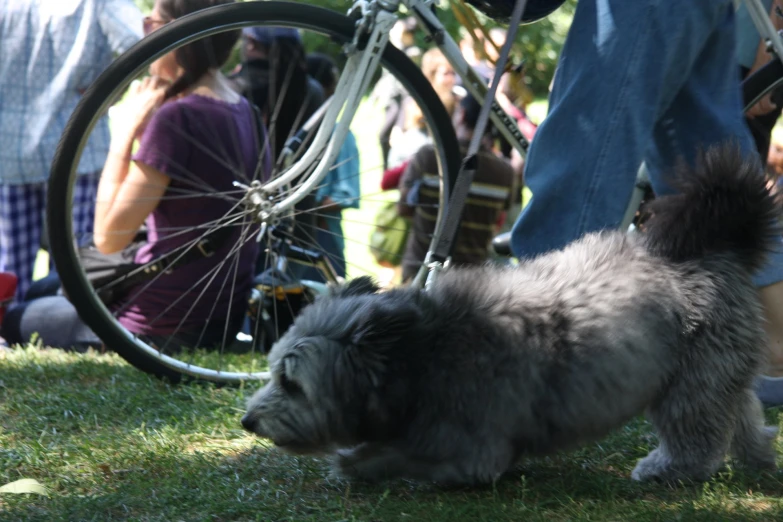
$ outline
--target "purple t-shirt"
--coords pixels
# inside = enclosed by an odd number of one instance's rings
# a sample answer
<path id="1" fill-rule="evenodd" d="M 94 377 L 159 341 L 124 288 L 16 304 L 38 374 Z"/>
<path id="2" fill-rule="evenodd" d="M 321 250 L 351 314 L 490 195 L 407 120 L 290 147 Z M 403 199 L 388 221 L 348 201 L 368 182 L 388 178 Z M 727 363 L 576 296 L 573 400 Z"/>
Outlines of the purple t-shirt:
<path id="1" fill-rule="evenodd" d="M 250 105 L 244 97 L 237 105 L 197 95 L 190 95 L 165 103 L 152 117 L 141 139 L 140 147 L 132 160 L 151 166 L 169 176 L 171 181 L 158 206 L 147 218 L 148 242 L 137 253 L 136 262 L 145 263 L 201 236 L 206 230 L 205 225 L 227 220 L 242 207 L 237 205 L 243 194 L 232 185 L 235 180 L 245 183 L 254 176 L 259 152 L 256 142 L 255 119 Z M 258 247 L 254 237 L 258 229 L 254 224 L 247 232 L 238 255 L 231 252 L 239 244 L 244 227 L 241 220 L 230 227 L 234 230 L 213 256 L 197 258 L 160 277 L 141 293 L 131 289 L 132 304 L 120 312 L 118 319 L 132 333 L 154 335 L 169 335 L 176 332 L 200 332 L 208 319 L 220 323 L 243 312 L 252 283 Z M 262 177 L 271 171 L 271 159 L 266 156 Z M 215 276 L 213 270 L 222 264 Z"/>

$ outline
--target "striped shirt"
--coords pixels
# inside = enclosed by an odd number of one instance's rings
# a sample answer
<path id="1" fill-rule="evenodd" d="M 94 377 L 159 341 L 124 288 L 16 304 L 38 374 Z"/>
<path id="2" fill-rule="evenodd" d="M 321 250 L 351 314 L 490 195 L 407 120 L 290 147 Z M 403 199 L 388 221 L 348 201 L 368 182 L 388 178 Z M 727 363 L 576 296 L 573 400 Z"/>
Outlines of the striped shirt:
<path id="1" fill-rule="evenodd" d="M 511 201 L 511 189 L 515 173 L 508 162 L 486 151 L 479 151 L 478 165 L 465 206 L 452 253 L 452 262 L 457 265 L 480 264 L 487 260 L 490 242 L 497 230 L 501 214 L 509 208 Z M 404 279 L 413 276 L 424 261 L 435 226 L 438 208 L 440 186 L 435 152 L 432 146 L 428 145 L 422 148 L 413 156 L 400 182 L 400 210 L 413 208 L 412 225 L 402 263 Z M 460 153 L 464 156 L 467 147 L 463 147 Z"/>
<path id="2" fill-rule="evenodd" d="M 83 93 L 113 59 L 115 54 L 123 52 L 142 37 L 142 15 L 132 0 L 0 0 L 0 144 L 0 184 L 18 185 L 42 182 L 47 180 L 56 147 L 67 121 Z M 99 172 L 103 167 L 109 147 L 108 119 L 104 117 L 98 122 L 84 151 L 79 168 L 80 173 Z"/>

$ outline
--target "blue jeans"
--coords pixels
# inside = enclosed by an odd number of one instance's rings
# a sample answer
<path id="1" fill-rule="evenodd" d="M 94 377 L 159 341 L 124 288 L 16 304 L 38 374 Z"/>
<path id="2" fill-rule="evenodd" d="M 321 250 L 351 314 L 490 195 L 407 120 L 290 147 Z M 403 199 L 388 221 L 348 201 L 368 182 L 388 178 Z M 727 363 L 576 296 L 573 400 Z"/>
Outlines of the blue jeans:
<path id="1" fill-rule="evenodd" d="M 539 128 L 530 149 L 525 170 L 525 178 L 534 198 L 520 215 L 512 231 L 512 249 L 518 257 L 529 257 L 562 247 L 586 233 L 619 226 L 631 197 L 639 165 L 646 162 L 656 195 L 670 193 L 665 177 L 680 158 L 692 163 L 698 149 L 732 139 L 751 155 L 755 149 L 743 117 L 738 67 L 735 57 L 734 11 L 731 0 L 580 0 L 555 76 L 548 115 Z M 779 252 L 755 280 L 760 287 L 783 280 L 783 251 Z"/>

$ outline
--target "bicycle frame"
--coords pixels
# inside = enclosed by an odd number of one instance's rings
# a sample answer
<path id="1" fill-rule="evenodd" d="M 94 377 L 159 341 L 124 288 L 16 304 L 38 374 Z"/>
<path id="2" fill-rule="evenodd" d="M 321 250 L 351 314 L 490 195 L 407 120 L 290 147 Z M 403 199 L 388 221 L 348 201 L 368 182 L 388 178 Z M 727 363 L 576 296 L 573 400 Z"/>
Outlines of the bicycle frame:
<path id="1" fill-rule="evenodd" d="M 432 10 L 433 0 L 357 0 L 349 13 L 360 11 L 362 15 L 354 41 L 349 47 L 349 58 L 335 90 L 335 95 L 330 99 L 313 142 L 303 156 L 295 162 L 289 170 L 265 186 L 265 190 L 270 192 L 286 185 L 306 171 L 325 147 L 325 154 L 313 171 L 295 191 L 274 207 L 277 212 L 288 210 L 306 195 L 323 179 L 339 153 L 339 147 L 348 132 L 349 126 L 359 102 L 379 64 L 381 54 L 389 40 L 389 33 L 397 18 L 397 12 L 402 4 L 412 12 L 427 33 L 442 51 L 456 72 L 463 79 L 466 89 L 478 100 L 484 100 L 489 87 L 464 59 L 457 44 L 446 31 Z M 515 122 L 494 100 L 490 117 L 502 134 L 523 157 L 529 145 Z M 368 31 L 369 36 L 361 51 L 358 44 L 364 30 Z M 341 121 L 336 120 L 343 110 Z M 330 129 L 334 129 L 332 136 L 328 136 Z M 261 214 L 262 221 L 269 216 Z"/>
<path id="2" fill-rule="evenodd" d="M 481 103 L 485 100 L 489 87 L 463 57 L 458 45 L 441 24 L 433 10 L 434 0 L 356 0 L 348 14 L 360 13 L 354 42 L 348 46 L 349 58 L 332 99 L 327 102 L 323 119 L 313 142 L 304 155 L 282 176 L 267 185 L 266 190 L 273 190 L 285 185 L 309 169 L 321 151 L 326 150 L 318 164 L 295 191 L 274 207 L 279 211 L 290 209 L 321 181 L 336 158 L 359 102 L 380 62 L 380 56 L 389 40 L 389 33 L 397 18 L 397 12 L 402 4 L 412 13 L 428 36 L 433 40 L 462 80 L 467 91 Z M 783 58 L 783 38 L 775 29 L 761 0 L 734 0 L 745 2 L 754 23 L 761 37 L 778 59 Z M 502 135 L 524 159 L 529 145 L 515 122 L 497 102 L 493 99 L 489 118 Z M 620 228 L 629 228 L 644 192 L 645 184 L 649 183 L 645 165 L 641 164 L 633 195 Z M 365 34 L 368 38 L 359 46 L 360 40 Z M 336 121 L 342 110 L 342 119 Z"/>
<path id="3" fill-rule="evenodd" d="M 744 0 L 750 15 L 760 35 L 767 45 L 779 59 L 783 59 L 783 39 L 780 34 L 776 31 L 769 17 L 769 13 L 764 8 L 760 0 Z"/>

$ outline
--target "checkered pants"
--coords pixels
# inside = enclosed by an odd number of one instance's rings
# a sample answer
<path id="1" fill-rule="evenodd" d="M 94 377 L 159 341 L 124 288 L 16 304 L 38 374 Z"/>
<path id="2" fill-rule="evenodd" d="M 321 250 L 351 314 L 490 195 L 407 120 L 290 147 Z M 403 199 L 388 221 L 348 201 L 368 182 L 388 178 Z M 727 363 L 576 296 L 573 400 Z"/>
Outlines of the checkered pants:
<path id="1" fill-rule="evenodd" d="M 47 193 L 47 183 L 40 183 L 16 185 L 0 184 L 0 272 L 10 272 L 16 274 L 18 278 L 16 300 L 21 300 L 32 282 L 36 257 L 41 245 Z M 94 210 L 100 173 L 79 176 L 73 190 L 73 231 L 80 244 L 92 237 Z"/>

